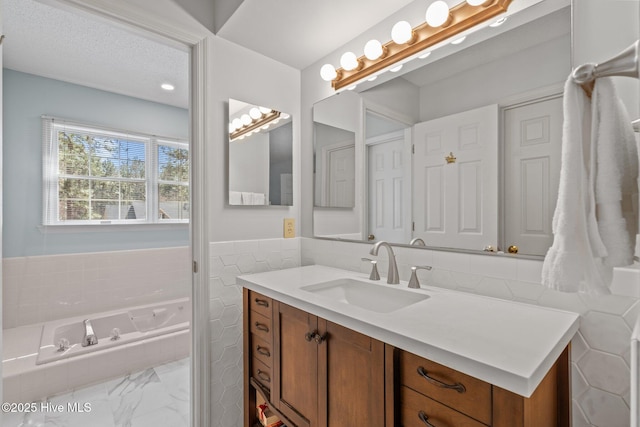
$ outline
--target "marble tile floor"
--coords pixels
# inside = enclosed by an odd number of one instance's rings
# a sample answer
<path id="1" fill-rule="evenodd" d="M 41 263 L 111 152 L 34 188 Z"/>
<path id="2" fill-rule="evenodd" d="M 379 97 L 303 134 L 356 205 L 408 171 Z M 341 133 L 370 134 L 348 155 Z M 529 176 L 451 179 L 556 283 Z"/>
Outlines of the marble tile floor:
<path id="1" fill-rule="evenodd" d="M 161 427 L 189 427 L 190 408 L 189 357 L 181 360 L 158 366 L 130 374 L 124 377 L 76 390 L 70 393 L 50 397 L 41 402 L 37 402 L 38 411 L 31 413 L 2 413 L 2 427 Z M 80 412 L 77 408 L 81 408 L 88 403 L 91 411 Z"/>

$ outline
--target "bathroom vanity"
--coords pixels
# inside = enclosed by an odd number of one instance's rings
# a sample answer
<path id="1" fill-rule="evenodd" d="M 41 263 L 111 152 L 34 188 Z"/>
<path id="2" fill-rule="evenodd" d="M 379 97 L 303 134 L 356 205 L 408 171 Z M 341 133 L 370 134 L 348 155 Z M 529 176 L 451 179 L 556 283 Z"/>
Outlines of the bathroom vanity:
<path id="1" fill-rule="evenodd" d="M 406 288 L 406 283 L 392 285 L 366 279 L 366 275 L 322 266 L 310 266 L 238 277 L 244 290 L 244 427 L 258 427 L 256 397 L 264 399 L 271 410 L 289 427 L 341 426 L 470 427 L 568 427 L 570 423 L 569 342 L 577 330 L 579 315 L 572 313 L 430 287 L 414 290 Z"/>

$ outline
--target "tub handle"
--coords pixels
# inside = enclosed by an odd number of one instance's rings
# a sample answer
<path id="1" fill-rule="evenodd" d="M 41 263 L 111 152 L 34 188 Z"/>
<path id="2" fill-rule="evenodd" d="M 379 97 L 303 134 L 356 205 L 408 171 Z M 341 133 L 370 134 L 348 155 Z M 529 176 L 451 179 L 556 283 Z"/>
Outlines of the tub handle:
<path id="1" fill-rule="evenodd" d="M 270 353 L 268 349 L 264 347 L 262 347 L 258 345 L 256 349 L 257 352 L 267 357 L 270 357 Z"/>
<path id="2" fill-rule="evenodd" d="M 257 322 L 255 322 L 255 325 L 258 330 L 265 332 L 269 332 L 269 328 L 265 325 L 261 323 Z"/>

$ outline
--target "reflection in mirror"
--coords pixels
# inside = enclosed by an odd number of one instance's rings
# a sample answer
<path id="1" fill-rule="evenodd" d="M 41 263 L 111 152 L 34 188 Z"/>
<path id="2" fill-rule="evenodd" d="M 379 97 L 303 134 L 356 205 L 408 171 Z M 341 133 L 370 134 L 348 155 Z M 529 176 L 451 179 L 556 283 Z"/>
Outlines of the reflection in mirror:
<path id="1" fill-rule="evenodd" d="M 348 92 L 328 99 L 320 105 L 314 106 L 313 115 L 314 128 L 315 206 L 319 207 L 342 208 L 353 208 L 355 204 L 355 154 L 356 132 L 360 124 L 359 115 L 359 97 L 355 93 Z"/>
<path id="2" fill-rule="evenodd" d="M 501 27 L 484 29 L 468 36 L 465 42 L 454 49 L 450 46 L 434 50 L 421 68 L 408 64 L 406 73 L 391 79 L 380 77 L 379 82 L 362 84 L 362 88 L 325 99 L 314 105 L 314 113 L 347 94 L 360 99 L 352 112 L 366 119 L 356 129 L 356 165 L 365 171 L 361 180 L 357 177 L 355 211 L 359 219 L 350 229 L 350 235 L 366 241 L 384 240 L 408 245 L 412 239 L 421 238 L 430 247 L 478 251 L 488 248 L 506 252 L 508 248 L 521 254 L 543 256 L 551 243 L 551 222 L 557 192 L 562 111 L 562 86 L 570 71 L 571 27 L 571 9 L 568 1 L 550 8 L 543 2 L 512 15 Z M 314 232 L 316 236 L 346 238 L 347 233 L 337 231 L 346 218 L 335 219 L 336 230 L 331 229 L 325 211 L 321 222 L 318 209 L 314 210 Z M 395 121 L 397 129 L 387 131 L 374 128 Z M 394 145 L 387 153 L 378 152 Z M 482 41 L 473 38 L 484 33 Z"/>
<path id="3" fill-rule="evenodd" d="M 236 100 L 230 98 L 229 103 L 229 205 L 271 206 L 293 206 L 292 146 L 293 148 L 292 124 L 290 116 L 286 113 Z"/>

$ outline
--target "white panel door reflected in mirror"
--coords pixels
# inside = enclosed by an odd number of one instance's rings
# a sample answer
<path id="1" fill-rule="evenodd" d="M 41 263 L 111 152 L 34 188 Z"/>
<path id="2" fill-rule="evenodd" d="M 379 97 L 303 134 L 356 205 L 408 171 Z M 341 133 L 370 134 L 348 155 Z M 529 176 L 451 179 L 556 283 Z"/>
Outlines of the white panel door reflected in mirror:
<path id="1" fill-rule="evenodd" d="M 248 206 L 293 206 L 293 188 L 292 149 L 293 143 L 292 120 L 289 114 L 267 107 L 251 104 L 229 98 L 229 204 Z"/>

